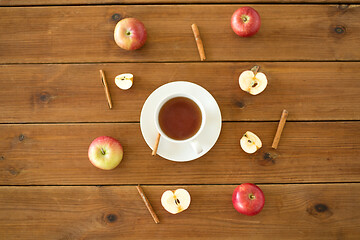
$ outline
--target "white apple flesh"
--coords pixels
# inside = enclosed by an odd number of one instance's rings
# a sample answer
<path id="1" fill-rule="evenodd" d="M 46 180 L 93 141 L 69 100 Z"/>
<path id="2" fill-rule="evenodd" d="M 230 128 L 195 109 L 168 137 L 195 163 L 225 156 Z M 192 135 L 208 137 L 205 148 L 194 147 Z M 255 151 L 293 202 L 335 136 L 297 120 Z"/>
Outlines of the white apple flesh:
<path id="1" fill-rule="evenodd" d="M 253 71 L 249 70 L 242 72 L 239 78 L 239 84 L 241 89 L 253 95 L 256 95 L 264 91 L 268 83 L 266 75 L 263 73 L 259 72 L 255 75 Z"/>
<path id="2" fill-rule="evenodd" d="M 131 87 L 133 83 L 133 75 L 129 73 L 124 73 L 126 74 L 122 74 L 115 77 L 115 83 L 119 88 L 123 90 L 127 90 L 127 89 L 131 88 Z"/>
<path id="3" fill-rule="evenodd" d="M 174 191 L 169 190 L 164 192 L 161 198 L 161 203 L 164 208 L 164 209 L 173 214 L 176 214 L 181 212 L 185 210 L 189 207 L 191 200 L 191 199 L 190 195 L 187 190 L 183 189 L 178 189 Z"/>
<path id="4" fill-rule="evenodd" d="M 249 131 L 247 131 L 240 140 L 240 144 L 242 149 L 247 153 L 251 154 L 256 152 L 256 151 L 262 147 L 262 143 L 259 137 L 253 133 Z"/>
<path id="5" fill-rule="evenodd" d="M 88 154 L 89 160 L 94 166 L 104 170 L 109 170 L 113 169 L 118 166 L 121 161 L 123 157 L 123 148 L 118 140 L 111 137 L 106 136 L 102 136 L 93 140 L 89 147 Z"/>

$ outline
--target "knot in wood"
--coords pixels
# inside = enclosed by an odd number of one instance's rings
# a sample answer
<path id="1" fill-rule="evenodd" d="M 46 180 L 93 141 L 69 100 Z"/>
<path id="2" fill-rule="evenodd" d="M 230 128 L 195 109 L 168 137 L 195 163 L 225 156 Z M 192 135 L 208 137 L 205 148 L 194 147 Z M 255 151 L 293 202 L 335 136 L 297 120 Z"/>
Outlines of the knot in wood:
<path id="1" fill-rule="evenodd" d="M 20 140 L 18 141 L 23 141 L 25 138 L 26 137 L 22 134 L 20 134 L 18 138 Z"/>
<path id="2" fill-rule="evenodd" d="M 324 212 L 328 210 L 328 207 L 324 204 L 316 204 L 314 207 L 316 211 L 320 213 Z"/>
<path id="3" fill-rule="evenodd" d="M 111 223 L 115 222 L 117 220 L 117 216 L 114 214 L 108 214 L 106 217 L 107 221 Z"/>
<path id="4" fill-rule="evenodd" d="M 40 101 L 44 103 L 48 103 L 50 100 L 51 96 L 50 94 L 46 92 L 42 92 L 39 97 Z"/>
<path id="5" fill-rule="evenodd" d="M 338 9 L 343 10 L 344 10 L 348 9 L 350 5 L 348 4 L 340 4 L 339 6 L 338 4 Z"/>
<path id="6" fill-rule="evenodd" d="M 17 168 L 12 167 L 11 166 L 8 170 L 11 175 L 16 176 L 20 173 L 20 170 L 15 169 Z"/>
<path id="7" fill-rule="evenodd" d="M 344 34 L 346 32 L 346 28 L 344 26 L 338 25 L 334 28 L 335 33 L 340 34 Z"/>
<path id="8" fill-rule="evenodd" d="M 241 109 L 245 107 L 245 105 L 243 101 L 235 101 L 235 105 Z"/>
<path id="9" fill-rule="evenodd" d="M 265 152 L 263 156 L 264 160 L 272 160 L 273 159 L 270 153 L 266 152 Z"/>
<path id="10" fill-rule="evenodd" d="M 121 20 L 122 18 L 122 16 L 120 14 L 116 13 L 112 15 L 112 20 L 117 21 Z"/>
<path id="11" fill-rule="evenodd" d="M 321 203 L 318 203 L 314 204 L 310 204 L 306 210 L 310 215 L 316 218 L 321 219 L 325 219 L 330 218 L 333 214 L 332 212 L 327 205 Z"/>

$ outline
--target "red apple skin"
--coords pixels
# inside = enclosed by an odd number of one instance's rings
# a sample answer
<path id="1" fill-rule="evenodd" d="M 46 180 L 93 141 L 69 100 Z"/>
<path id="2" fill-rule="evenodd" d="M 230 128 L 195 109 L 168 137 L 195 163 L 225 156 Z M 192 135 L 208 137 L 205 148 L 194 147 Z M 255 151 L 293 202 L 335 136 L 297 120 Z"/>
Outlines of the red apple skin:
<path id="1" fill-rule="evenodd" d="M 231 19 L 231 26 L 234 32 L 238 35 L 242 37 L 249 37 L 255 34 L 259 31 L 261 25 L 261 21 L 260 16 L 256 10 L 250 7 L 241 7 L 234 12 Z"/>
<path id="2" fill-rule="evenodd" d="M 242 214 L 250 216 L 256 215 L 257 214 L 263 209 L 265 201 L 264 195 L 262 191 L 259 187 L 254 184 L 250 183 L 243 183 L 235 188 L 232 198 L 233 205 L 236 210 Z"/>
<path id="3" fill-rule="evenodd" d="M 145 44 L 147 37 L 147 32 L 145 27 L 143 23 L 137 19 L 133 18 L 126 18 L 121 20 L 120 20 L 117 24 L 114 31 L 114 38 L 117 45 L 122 48 L 126 50 L 135 50 L 140 48 Z"/>
<path id="4" fill-rule="evenodd" d="M 102 136 L 93 140 L 89 147 L 88 152 L 88 156 L 90 161 L 94 166 L 104 170 L 110 170 L 115 168 L 121 161 L 123 157 L 123 148 L 119 141 L 111 137 L 106 136 Z M 104 150 L 104 155 L 103 153 L 101 150 Z"/>

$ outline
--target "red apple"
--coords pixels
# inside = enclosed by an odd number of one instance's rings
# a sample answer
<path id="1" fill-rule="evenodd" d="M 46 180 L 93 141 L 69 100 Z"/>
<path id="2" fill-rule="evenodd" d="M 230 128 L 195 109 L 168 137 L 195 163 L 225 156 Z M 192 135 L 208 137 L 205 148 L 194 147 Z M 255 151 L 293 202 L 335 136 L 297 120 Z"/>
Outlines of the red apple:
<path id="1" fill-rule="evenodd" d="M 95 166 L 101 169 L 106 170 L 110 170 L 115 168 L 121 161 L 123 157 L 123 148 L 119 141 L 111 137 L 106 136 L 102 136 L 93 140 L 89 147 L 88 152 L 88 156 L 91 163 Z"/>
<path id="2" fill-rule="evenodd" d="M 235 188 L 232 198 L 233 205 L 236 210 L 241 213 L 250 216 L 256 215 L 257 214 L 263 209 L 265 201 L 264 195 L 262 191 L 259 187 L 254 184 L 250 183 L 243 183 Z"/>
<path id="3" fill-rule="evenodd" d="M 140 21 L 134 18 L 126 18 L 121 20 L 117 23 L 117 24 L 114 31 L 114 38 L 117 45 L 122 48 L 126 50 L 134 50 L 138 49 L 144 45 L 146 41 L 147 37 L 147 33 L 144 24 Z"/>
<path id="4" fill-rule="evenodd" d="M 231 26 L 234 32 L 238 35 L 242 37 L 249 37 L 257 33 L 260 28 L 261 22 L 260 16 L 256 10 L 250 7 L 241 7 L 234 12 L 231 19 Z"/>

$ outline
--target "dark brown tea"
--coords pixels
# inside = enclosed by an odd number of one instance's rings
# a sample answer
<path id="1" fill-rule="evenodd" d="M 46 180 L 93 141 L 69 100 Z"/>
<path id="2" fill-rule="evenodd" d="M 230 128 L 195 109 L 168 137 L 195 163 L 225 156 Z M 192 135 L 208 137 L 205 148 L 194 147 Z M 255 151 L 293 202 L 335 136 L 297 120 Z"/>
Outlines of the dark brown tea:
<path id="1" fill-rule="evenodd" d="M 160 127 L 163 132 L 169 137 L 175 140 L 184 140 L 189 138 L 196 134 L 200 128 L 202 121 L 202 116 L 201 111 L 197 104 L 189 98 L 183 97 L 176 97 L 167 101 L 160 109 L 158 118 Z"/>

